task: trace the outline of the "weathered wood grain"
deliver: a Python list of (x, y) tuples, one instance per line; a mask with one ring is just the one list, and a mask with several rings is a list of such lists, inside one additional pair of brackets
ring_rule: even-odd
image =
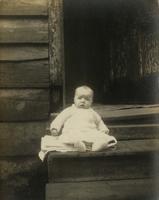
[(56, 85), (62, 85), (64, 80), (64, 44), (63, 25), (63, 1), (61, 0), (48, 0), (49, 6), (49, 43), (50, 49), (49, 53), (50, 65), (50, 70), (51, 84)]
[(146, 178), (156, 176), (154, 169), (154, 165), (156, 164), (154, 160), (155, 155), (158, 155), (159, 151), (159, 140), (136, 140), (134, 141), (126, 141), (118, 142), (116, 149), (111, 149), (101, 152), (89, 152), (83, 153), (75, 152), (59, 153), (51, 152), (48, 156), (48, 166), (49, 182), (70, 182), (91, 181), (114, 180), (125, 179)]
[(0, 48), (0, 61), (19, 61), (30, 60), (47, 59), (48, 57), (48, 49), (47, 45), (18, 45), (14, 46), (12, 45), (1, 45)]
[(89, 182), (69, 183), (68, 183), (47, 184), (46, 189), (46, 200), (53, 200), (51, 199), (57, 200), (62, 199), (69, 200), (73, 200), (78, 198), (78, 200), (106, 200), (104, 199), (111, 200), (120, 200), (127, 199), (144, 200), (157, 199), (156, 197), (157, 191), (155, 188), (155, 181), (151, 179), (141, 179), (137, 180), (132, 180), (108, 181), (110, 182), (104, 181)]
[[(27, 140), (32, 140), (38, 139), (45, 135), (46, 133), (46, 128), (48, 124), (48, 120), (43, 120), (45, 121), (27, 122), (12, 122), (6, 123), (8, 122), (1, 122), (0, 125), (0, 140), (2, 139), (6, 140), (7, 139), (12, 141), (11, 138), (14, 138), (14, 140), (19, 139), (19, 140), (24, 138)], [(1, 152), (1, 148), (0, 150)]]
[[(99, 113), (107, 125), (110, 124), (122, 124), (120, 125), (129, 124), (144, 124), (149, 122), (150, 123), (155, 123), (155, 124), (159, 123), (159, 104), (145, 105), (147, 104), (139, 105), (136, 104), (132, 105), (106, 105), (100, 104), (97, 106), (93, 106), (93, 109), (98, 113)], [(58, 113), (52, 113), (51, 116), (52, 119), (56, 117)], [(61, 111), (60, 109), (59, 112)]]
[(28, 155), (34, 156), (32, 155), (38, 156), (38, 152), (40, 151), (40, 143), (41, 137), (45, 135), (46, 133), (46, 129), (48, 121), (46, 120), (47, 121), (35, 122), (28, 122), (22, 123), (18, 122), (14, 123), (0, 123), (0, 156), (13, 156), (11, 157), (18, 156), (30, 156)]
[(45, 89), (45, 90), (40, 89), (30, 90), (29, 89), (9, 90), (1, 89), (0, 92), (0, 121), (19, 121), (36, 120), (47, 119), (49, 115), (49, 90)]
[(40, 137), (35, 138), (23, 137), (22, 136), (18, 138), (13, 136), (10, 138), (6, 139), (2, 139), (0, 142), (0, 156), (8, 156), (12, 157), (17, 156), (37, 156), (38, 158), (38, 154), (40, 150)]
[(130, 120), (139, 119), (137, 120), (144, 118), (153, 118), (156, 123), (158, 122), (159, 112), (159, 106), (158, 104), (154, 105), (156, 104), (152, 105), (143, 105), (131, 106), (119, 109), (118, 110), (118, 105), (115, 109), (115, 107), (116, 106), (112, 107), (108, 105), (101, 105), (93, 108), (102, 116), (105, 121), (116, 120)]
[(133, 124), (129, 125), (114, 125), (108, 126), (109, 130), (110, 130), (110, 134), (116, 137), (118, 141), (119, 140), (124, 140), (141, 139), (155, 139), (159, 138), (159, 124)]
[(48, 41), (48, 20), (46, 19), (28, 19), (24, 18), (16, 19), (12, 18), (10, 19), (0, 19), (0, 43), (28, 43), (47, 43)]
[(0, 62), (0, 88), (40, 88), (49, 87), (49, 70), (48, 61), (46, 60), (41, 60), (41, 61), (15, 62)]
[(7, 0), (0, 0), (0, 15), (14, 15), (12, 16), (21, 15), (37, 15), (46, 16), (48, 14), (47, 11), (47, 0), (33, 0), (35, 1), (29, 0), (11, 0), (13, 1)]
[[(49, 120), (45, 120), (47, 121), (35, 122), (28, 122), (22, 123), (24, 122), (9, 123), (3, 122), (5, 123), (0, 123), (0, 156), (10, 156), (29, 155), (37, 155), (40, 149), (40, 142), (41, 137), (48, 133), (46, 129), (49, 127), (50, 123)], [(129, 127), (115, 126), (110, 128), (110, 132), (119, 140), (143, 139), (147, 138), (145, 139), (159, 138), (158, 129), (159, 131), (159, 126), (151, 126), (153, 125), (145, 126), (139, 126), (138, 124), (138, 127)], [(14, 138), (14, 141), (11, 140), (11, 138)]]

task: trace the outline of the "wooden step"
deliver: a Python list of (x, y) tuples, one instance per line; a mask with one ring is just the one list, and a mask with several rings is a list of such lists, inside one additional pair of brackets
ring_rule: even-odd
[(126, 140), (143, 139), (159, 139), (159, 124), (130, 124), (126, 125), (108, 125), (109, 131), (110, 129), (110, 134), (116, 137), (118, 141), (119, 140)]
[[(136, 105), (138, 104), (130, 105), (106, 105), (100, 104), (98, 105), (94, 105), (93, 108), (95, 111), (99, 113), (107, 125), (108, 124), (139, 124), (152, 123), (154, 124), (159, 123), (159, 104), (146, 105)], [(56, 117), (58, 113), (52, 113), (51, 116), (51, 120), (55, 118)]]
[(149, 140), (141, 140), (119, 141), (116, 148), (107, 150), (103, 152), (87, 152), (83, 153), (77, 152), (68, 152), (64, 153), (54, 152), (50, 152), (47, 159), (48, 163), (48, 170), (49, 182), (73, 182), (86, 181), (109, 180), (130, 179), (147, 178), (156, 176), (157, 171), (154, 171), (155, 162), (159, 162), (159, 159), (154, 159), (155, 157), (159, 158), (159, 139), (151, 139)]
[(88, 182), (68, 183), (61, 183), (47, 184), (46, 189), (46, 200), (76, 200), (74, 199), (83, 200), (157, 200), (158, 198), (156, 184), (155, 180), (151, 179), (138, 179), (136, 180), (126, 180), (104, 181)]
[[(159, 124), (128, 124), (126, 125), (108, 125), (108, 127), (110, 131), (110, 135), (116, 136), (117, 140), (126, 140), (143, 139), (159, 139)], [(50, 135), (50, 129), (49, 131), (50, 122), (47, 123), (46, 134)]]
[(136, 120), (137, 121), (140, 123), (143, 119), (146, 120), (153, 120), (155, 124), (158, 120), (159, 123), (159, 104), (154, 104), (152, 105), (96, 105), (94, 106), (94, 110), (95, 110), (101, 115), (104, 120), (112, 122), (114, 121), (118, 122), (119, 121), (132, 122)]

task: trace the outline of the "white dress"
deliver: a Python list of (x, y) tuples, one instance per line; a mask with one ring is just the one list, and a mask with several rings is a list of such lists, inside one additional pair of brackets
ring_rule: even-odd
[(91, 142), (93, 143), (99, 141), (106, 141), (108, 137), (107, 133), (108, 135), (109, 130), (102, 120), (100, 116), (91, 108), (87, 109), (79, 108), (75, 107), (75, 105), (71, 105), (73, 106), (67, 108), (59, 114), (51, 124), (50, 129), (55, 129), (59, 132), (62, 128), (62, 133), (59, 137), (60, 141), (67, 144), (71, 144), (76, 142), (79, 141)]

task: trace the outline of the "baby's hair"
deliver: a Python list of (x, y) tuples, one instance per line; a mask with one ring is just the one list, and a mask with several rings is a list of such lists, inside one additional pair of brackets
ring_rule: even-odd
[(84, 85), (77, 87), (75, 90), (75, 94), (76, 94), (78, 90), (82, 89), (86, 91), (91, 92), (89, 93), (93, 96), (92, 97), (94, 96), (94, 92), (89, 86)]

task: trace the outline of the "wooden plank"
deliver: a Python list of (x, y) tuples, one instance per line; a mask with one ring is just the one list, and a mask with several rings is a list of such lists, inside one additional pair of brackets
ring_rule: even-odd
[(17, 46), (9, 45), (1, 45), (0, 48), (0, 61), (16, 61), (33, 60), (44, 59), (48, 59), (48, 49), (47, 45), (15, 45)]
[(1, 62), (0, 65), (0, 75), (1, 73), (0, 80), (0, 88), (25, 88), (38, 88), (49, 87), (49, 71), (48, 60), (41, 60), (41, 61), (15, 62)]
[(48, 5), (49, 9), (48, 8), (49, 14), (49, 46), (50, 52), (49, 50), (50, 68), (50, 80), (52, 85), (59, 86), (59, 85), (65, 87), (64, 67), (64, 44), (63, 25), (63, 0), (48, 0), (49, 6)]
[(109, 181), (91, 182), (69, 183), (68, 183), (46, 184), (46, 200), (61, 200), (63, 199), (68, 200), (72, 200), (76, 199), (81, 200), (106, 200), (104, 199), (111, 200), (121, 200), (125, 199), (146, 200), (151, 200), (149, 199), (157, 200), (157, 193), (158, 193), (154, 186), (155, 186), (154, 180), (150, 179), (140, 179), (136, 180), (131, 180)]
[(9, 90), (1, 89), (0, 92), (0, 121), (19, 121), (38, 120), (47, 119), (49, 115), (49, 90), (45, 89), (46, 90), (39, 89), (35, 89), (33, 90), (29, 89)]
[[(132, 105), (105, 105), (101, 104), (99, 105), (94, 105), (93, 108), (97, 113), (99, 113), (107, 125), (118, 125), (139, 124), (152, 123), (156, 124), (159, 123), (159, 104), (145, 105), (140, 105), (136, 104)], [(58, 113), (52, 113), (51, 116), (52, 120), (53, 119), (57, 116)]]
[[(48, 120), (44, 122), (39, 122), (11, 123), (0, 123), (0, 144), (1, 142), (0, 154), (4, 155), (13, 156), (18, 155), (23, 153), (24, 154), (33, 155), (37, 154), (40, 148), (40, 138), (44, 135), (46, 134), (46, 129), (49, 125), (50, 123)], [(137, 125), (137, 127), (133, 126), (116, 126), (110, 127), (110, 133), (115, 136), (118, 140), (145, 139), (159, 138), (159, 126), (153, 125)], [(23, 149), (22, 146), (25, 146), (25, 152), (19, 151), (19, 149)], [(11, 143), (10, 138), (14, 137), (14, 143), (10, 144)], [(30, 146), (27, 144), (31, 144)]]
[(112, 125), (108, 126), (109, 130), (110, 130), (110, 134), (116, 137), (118, 141), (119, 140), (124, 140), (141, 139), (159, 139), (159, 124), (132, 124), (130, 125)]
[[(60, 110), (63, 106), (63, 99), (62, 101), (63, 97), (63, 89), (62, 85), (60, 86), (55, 86), (55, 85), (51, 87), (50, 90), (50, 104), (51, 104), (50, 108), (50, 112), (54, 112)], [(50, 123), (53, 119), (52, 116), (51, 118), (50, 116)]]
[(15, 16), (22, 15), (34, 15), (47, 16), (47, 0), (33, 0), (35, 1), (29, 0), (11, 0), (13, 1), (7, 0), (0, 0), (0, 15), (11, 15)]
[(157, 104), (156, 106), (154, 105), (147, 107), (141, 105), (136, 107), (120, 109), (111, 109), (111, 106), (106, 106), (102, 105), (99, 107), (95, 107), (95, 109), (105, 120), (116, 119), (120, 120), (123, 119), (139, 119), (145, 117), (149, 117), (155, 115), (159, 115), (159, 105)]
[(41, 143), (40, 137), (34, 138), (35, 139), (27, 137), (21, 138), (17, 138), (13, 136), (12, 135), (12, 140), (10, 139), (2, 139), (0, 142), (0, 156), (13, 156), (11, 157), (18, 156), (35, 156), (35, 154), (38, 158), (38, 154), (40, 150), (40, 141)]
[(17, 19), (11, 18), (13, 19), (0, 19), (0, 43), (28, 43), (48, 43), (48, 20), (46, 19), (30, 19), (23, 18)]
[[(39, 122), (28, 122), (22, 123), (18, 122), (14, 123), (0, 123), (0, 156), (26, 156), (30, 155), (33, 156), (33, 155), (37, 156), (39, 151), (40, 151), (40, 143), (41, 137), (45, 135), (46, 131), (47, 123), (47, 121), (43, 121)], [(14, 140), (11, 139), (15, 138), (14, 139)]]
[[(81, 153), (77, 152), (57, 153), (53, 152), (48, 154), (48, 173), (50, 182), (69, 182), (90, 181), (113, 180), (125, 179), (146, 178), (156, 176), (157, 171), (154, 171), (154, 167), (155, 163), (154, 158), (159, 158), (159, 140), (138, 140), (136, 141), (125, 141), (119, 142), (116, 149), (110, 149), (104, 152), (91, 152)], [(159, 159), (156, 159), (157, 164)]]
[[(146, 121), (148, 120), (147, 119), (143, 119), (142, 123), (140, 118), (140, 120), (137, 120), (137, 123), (133, 122), (135, 121), (131, 119), (129, 122), (131, 122), (130, 124), (126, 124), (127, 121), (124, 120), (124, 122), (119, 120), (119, 122), (122, 122), (119, 125), (117, 120), (113, 121), (113, 118), (112, 121), (107, 121), (107, 119), (104, 119), (104, 120), (108, 127), (110, 131), (110, 135), (111, 135), (115, 136), (118, 140), (122, 140), (141, 139), (155, 139), (159, 138), (159, 125), (157, 122), (155, 123), (151, 121), (151, 123)], [(59, 113), (51, 113), (49, 121), (50, 121), (51, 124), (52, 119), (53, 121), (58, 114)]]
[[(1, 122), (0, 125), (0, 140), (4, 140), (2, 139), (8, 140), (6, 139), (10, 140), (10, 138), (21, 139), (25, 138), (27, 140), (33, 140), (38, 139), (45, 135), (45, 131), (48, 123), (48, 120), (43, 120), (45, 121), (26, 122), (8, 122), (10, 123), (5, 122)], [(0, 150), (1, 152), (1, 148)]]
[(102, 157), (120, 156), (124, 155), (127, 156), (131, 155), (142, 154), (158, 152), (159, 150), (159, 140), (157, 139), (145, 139), (147, 140), (142, 139), (144, 140), (133, 140), (119, 141), (115, 148), (111, 148), (104, 151), (98, 152), (92, 152), (90, 151), (82, 153), (83, 152), (50, 152), (49, 158), (51, 159), (56, 158), (66, 158), (91, 157)]

